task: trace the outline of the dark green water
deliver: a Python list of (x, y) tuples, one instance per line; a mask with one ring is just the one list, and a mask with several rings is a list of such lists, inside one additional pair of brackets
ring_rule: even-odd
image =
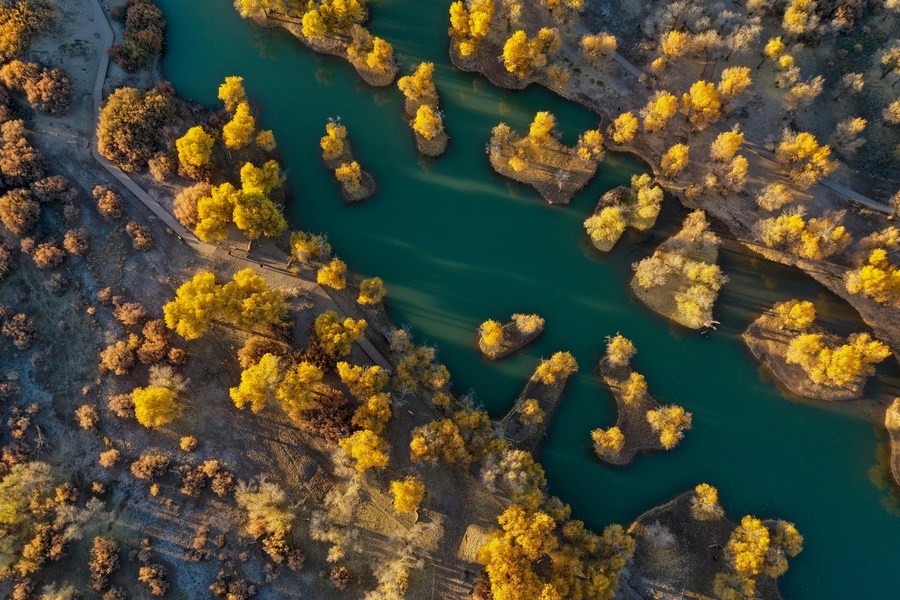
[[(531, 190), (505, 181), (490, 170), (483, 150), (491, 128), (502, 120), (523, 130), (537, 110), (551, 110), (568, 143), (597, 122), (592, 114), (539, 88), (519, 93), (495, 89), (482, 77), (453, 71), (447, 59), (447, 1), (385, 0), (373, 9), (372, 30), (392, 42), (406, 69), (422, 60), (432, 60), (452, 147), (437, 161), (419, 159), (402, 115), (402, 98), (396, 87), (376, 90), (366, 87), (345, 62), (312, 54), (285, 33), (260, 31), (238, 17), (228, 0), (158, 0), (170, 23), (164, 72), (183, 96), (214, 106), (217, 87), (226, 75), (243, 75), (264, 127), (274, 129), (294, 193), (289, 213), (295, 227), (328, 233), (336, 250), (359, 274), (382, 276), (389, 290), (389, 311), (396, 322), (409, 324), (417, 338), (437, 345), (460, 394), (471, 390), (494, 415), (506, 411), (540, 358), (558, 350), (572, 350), (581, 365), (556, 416), (542, 458), (553, 492), (572, 504), (576, 515), (597, 529), (611, 522), (626, 523), (643, 511), (703, 481), (716, 485), (729, 515), (777, 516), (796, 522), (808, 541), (781, 585), (786, 597), (807, 599), (894, 598), (898, 595), (897, 544), (900, 534), (896, 500), (868, 479), (882, 437), (876, 426), (854, 414), (788, 401), (762, 379), (737, 335), (755, 315), (776, 300), (797, 296), (815, 299), (824, 313), (841, 313), (840, 303), (799, 274), (725, 249), (720, 260), (731, 279), (716, 308), (721, 329), (707, 337), (674, 328), (637, 305), (628, 295), (629, 264), (645, 256), (676, 227), (685, 213), (669, 198), (654, 232), (641, 238), (626, 236), (610, 256), (600, 257), (587, 243), (582, 224), (601, 192), (627, 181), (642, 166), (625, 156), (609, 156), (589, 188), (568, 208), (547, 207)], [(694, 414), (694, 428), (675, 451), (639, 459), (624, 470), (601, 466), (591, 455), (589, 430), (614, 422), (610, 398), (591, 372), (608, 336), (620, 331), (637, 344), (636, 367), (647, 376), (651, 392), (662, 401), (682, 404)], [(327, 117), (340, 115), (349, 129), (357, 158), (378, 179), (379, 195), (367, 204), (348, 209), (321, 163), (318, 143)], [(538, 312), (548, 320), (544, 337), (521, 354), (491, 365), (481, 360), (473, 345), (474, 330), (485, 318), (505, 319), (513, 312)]]

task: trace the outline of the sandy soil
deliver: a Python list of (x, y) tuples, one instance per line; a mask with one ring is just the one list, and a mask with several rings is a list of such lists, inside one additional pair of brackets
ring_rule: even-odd
[(896, 398), (886, 411), (884, 423), (889, 435), (890, 440), (891, 454), (890, 466), (895, 481), (900, 487), (900, 398)]

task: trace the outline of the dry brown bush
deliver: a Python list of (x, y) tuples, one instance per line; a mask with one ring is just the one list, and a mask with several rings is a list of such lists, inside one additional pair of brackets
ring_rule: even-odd
[(166, 456), (149, 452), (144, 452), (136, 461), (131, 464), (131, 471), (134, 476), (140, 479), (149, 480), (162, 476), (166, 471), (169, 464), (169, 460)]
[(180, 447), (182, 451), (187, 452), (193, 452), (197, 447), (199, 443), (198, 439), (193, 436), (185, 436), (180, 439)]
[(112, 189), (104, 185), (96, 185), (92, 191), (92, 195), (96, 201), (98, 209), (103, 216), (107, 218), (116, 220), (122, 218), (124, 207), (124, 203), (121, 197)]
[(47, 164), (42, 154), (29, 143), (23, 121), (19, 120), (5, 121), (0, 127), (0, 173), (0, 180), (7, 188), (24, 187), (46, 176)]
[(81, 428), (87, 430), (94, 429), (99, 422), (100, 414), (94, 405), (84, 404), (76, 408), (75, 415)]
[(119, 394), (108, 397), (107, 405), (110, 411), (119, 418), (135, 418), (135, 406), (131, 394)]
[(114, 540), (98, 536), (94, 538), (90, 554), (89, 569), (91, 577), (91, 589), (98, 592), (102, 591), (109, 586), (109, 577), (119, 568), (119, 544)]
[(84, 231), (76, 229), (70, 229), (65, 234), (63, 242), (64, 249), (71, 254), (78, 256), (84, 254), (88, 247), (88, 240)]
[(149, 316), (148, 312), (141, 304), (134, 302), (129, 302), (119, 301), (116, 305), (113, 313), (115, 318), (120, 322), (127, 327), (134, 327), (140, 325)]
[(44, 242), (37, 245), (31, 254), (31, 257), (34, 262), (36, 267), (40, 269), (50, 269), (59, 266), (63, 261), (66, 253), (53, 242)]
[(40, 206), (28, 189), (12, 189), (0, 197), (0, 222), (10, 231), (18, 235), (22, 235), (31, 231), (37, 223), (40, 216)]
[(175, 196), (173, 201), (174, 209), (174, 214), (177, 220), (187, 228), (191, 229), (195, 228), (198, 222), (198, 211), (197, 206), (200, 199), (211, 195), (212, 186), (208, 183), (202, 182), (183, 189)]
[(44, 67), (36, 63), (13, 60), (3, 66), (0, 70), (0, 80), (8, 89), (24, 93), (29, 104), (38, 110), (52, 114), (59, 115), (67, 113), (71, 106), (74, 89), (67, 73), (60, 69)]
[(117, 464), (121, 457), (120, 451), (116, 449), (111, 449), (100, 453), (99, 458), (99, 463), (102, 467), (106, 468), (110, 468)]
[(16, 348), (20, 350), (24, 350), (30, 347), (34, 342), (36, 338), (36, 328), (34, 320), (23, 313), (12, 314), (5, 307), (0, 307), (0, 320), (2, 320), (2, 325), (0, 325), (0, 332), (11, 341)]
[(131, 237), (133, 246), (137, 251), (148, 251), (153, 248), (153, 239), (150, 230), (146, 227), (139, 224), (136, 222), (132, 221), (126, 224), (125, 229), (126, 233)]
[(127, 374), (135, 364), (135, 353), (132, 347), (128, 342), (120, 340), (109, 346), (100, 353), (100, 361), (99, 366), (101, 373), (112, 372), (120, 376)]
[(149, 171), (156, 181), (160, 182), (164, 182), (169, 180), (176, 176), (178, 171), (178, 162), (175, 156), (167, 152), (157, 152), (148, 162)]

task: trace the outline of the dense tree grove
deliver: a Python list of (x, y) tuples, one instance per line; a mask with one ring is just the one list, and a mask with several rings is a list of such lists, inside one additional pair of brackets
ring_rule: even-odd
[(495, 5), (494, 0), (455, 0), (450, 7), (450, 21), (451, 25), (449, 32), (452, 46), (461, 57), (468, 57), (474, 54), (478, 48), (480, 42), (490, 31), (491, 21), (495, 11)]
[(16, 1), (6, 0), (0, 4), (0, 62), (4, 62), (17, 57), (23, 53), (30, 43), (33, 36), (48, 27), (51, 22), (58, 14), (51, 0), (20, 0)]
[(113, 16), (125, 21), (124, 44), (114, 44), (109, 51), (111, 59), (126, 71), (133, 72), (145, 66), (163, 51), (166, 25), (166, 21), (161, 10), (150, 0), (126, 0), (126, 2), (112, 11)]
[(8, 89), (22, 93), (30, 104), (37, 109), (55, 115), (61, 115), (67, 113), (72, 103), (73, 87), (68, 75), (63, 70), (44, 67), (36, 63), (13, 60), (0, 67), (0, 80)]
[(233, 324), (239, 327), (252, 330), (259, 329), (265, 330), (281, 322), (287, 312), (284, 294), (279, 290), (269, 289), (264, 279), (247, 268), (235, 274), (233, 280), (223, 285), (217, 284), (214, 273), (200, 272), (177, 290), (175, 299), (164, 305), (165, 324), (186, 339), (196, 339), (203, 335), (214, 321), (219, 321)]

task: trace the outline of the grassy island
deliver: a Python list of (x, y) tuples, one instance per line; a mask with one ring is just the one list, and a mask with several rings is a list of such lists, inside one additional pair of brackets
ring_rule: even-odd
[(798, 396), (825, 401), (851, 400), (861, 398), (867, 378), (875, 372), (874, 365), (890, 356), (890, 349), (867, 333), (853, 334), (844, 340), (815, 321), (816, 315), (814, 305), (807, 301), (792, 300), (778, 304), (755, 320), (741, 336), (753, 355), (782, 385)]
[(891, 405), (886, 410), (884, 423), (889, 435), (891, 451), (890, 467), (895, 482), (900, 486), (900, 398), (895, 398)]
[(708, 223), (703, 211), (695, 211), (686, 218), (681, 231), (658, 247), (652, 256), (635, 263), (633, 267), (635, 274), (631, 282), (631, 288), (639, 299), (657, 313), (688, 328), (697, 329), (714, 325), (712, 309), (719, 290), (727, 279), (716, 263), (718, 255), (718, 237), (708, 230)]
[(578, 370), (578, 364), (569, 352), (558, 352), (540, 363), (520, 394), (514, 406), (500, 421), (504, 439), (517, 448), (523, 448), (534, 451), (542, 440), (564, 391), (569, 377)]
[(643, 375), (631, 369), (630, 361), (636, 351), (632, 342), (620, 335), (608, 339), (607, 351), (596, 367), (600, 376), (613, 394), (617, 410), (616, 425), (608, 429), (597, 429), (592, 432), (595, 452), (600, 459), (611, 464), (622, 466), (629, 464), (639, 452), (647, 453), (673, 449), (683, 437), (683, 432), (691, 428), (692, 415), (679, 406), (662, 406), (648, 393), (646, 380)]
[(242, 17), (249, 19), (263, 27), (282, 27), (315, 52), (339, 57), (348, 61), (367, 84), (377, 87), (389, 86), (394, 80), (399, 68), (393, 54), (393, 46), (383, 39), (373, 35), (363, 26), (369, 18), (367, 0), (348, 0), (343, 2), (295, 3), (279, 0), (236, 0), (235, 6)]
[(514, 314), (511, 321), (503, 324), (493, 320), (486, 321), (479, 327), (478, 336), (478, 346), (483, 355), (490, 360), (495, 360), (516, 352), (532, 342), (540, 336), (544, 328), (544, 319), (534, 314)]
[(640, 231), (649, 229), (653, 226), (660, 211), (663, 198), (663, 189), (655, 184), (648, 174), (632, 177), (630, 187), (619, 186), (605, 193), (598, 202), (591, 217), (585, 220), (584, 225), (594, 247), (603, 252), (609, 252), (624, 232), (627, 227), (632, 227)]
[(371, 198), (378, 189), (374, 177), (363, 169), (354, 158), (346, 127), (341, 124), (339, 120), (330, 120), (326, 125), (326, 135), (321, 138), (320, 143), (323, 159), (327, 168), (331, 170), (340, 186), (345, 201), (349, 204), (354, 204)]
[(432, 157), (439, 156), (445, 152), (449, 143), (449, 137), (444, 130), (443, 117), (439, 107), (439, 100), (437, 90), (432, 80), (434, 68), (433, 63), (422, 62), (413, 73), (398, 80), (398, 86), (404, 95), (405, 101), (404, 107), (406, 116), (415, 138), (417, 150), (422, 155)]
[(781, 598), (775, 581), (788, 570), (788, 560), (802, 551), (803, 537), (793, 524), (779, 520), (763, 520), (747, 515), (738, 523), (728, 519), (718, 501), (718, 491), (712, 485), (700, 484), (693, 491), (684, 493), (664, 505), (651, 509), (637, 518), (627, 531), (635, 537), (634, 572), (627, 584), (641, 597), (680, 597), (777, 600)]
[(531, 186), (550, 204), (568, 204), (576, 193), (586, 186), (594, 175), (603, 156), (603, 138), (598, 130), (590, 130), (581, 135), (577, 147), (570, 147), (561, 143), (554, 134), (555, 118), (549, 112), (537, 112), (527, 136), (521, 136), (502, 123), (494, 128), (488, 149), (489, 160), (494, 170), (506, 177)]

